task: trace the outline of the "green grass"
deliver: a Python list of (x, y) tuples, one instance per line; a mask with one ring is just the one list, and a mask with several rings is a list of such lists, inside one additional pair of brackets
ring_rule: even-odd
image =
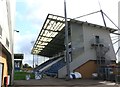
[(30, 73), (30, 79), (34, 79), (35, 77), (36, 76), (32, 73), (24, 72), (15, 71), (17, 72), (14, 72), (14, 80), (26, 80), (26, 75), (29, 75)]

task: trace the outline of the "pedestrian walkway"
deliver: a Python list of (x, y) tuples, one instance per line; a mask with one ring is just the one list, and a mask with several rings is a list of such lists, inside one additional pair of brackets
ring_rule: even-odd
[(40, 80), (30, 79), (32, 80), (18, 80), (14, 82), (14, 87), (120, 87), (120, 85), (110, 82), (106, 81), (95, 80), (87, 79), (75, 79), (67, 81), (64, 79), (60, 79), (48, 77), (46, 78), (44, 78)]

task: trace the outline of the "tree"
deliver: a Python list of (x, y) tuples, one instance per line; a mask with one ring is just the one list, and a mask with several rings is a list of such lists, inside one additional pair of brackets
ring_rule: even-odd
[(23, 68), (30, 68), (32, 67), (28, 65), (30, 64), (25, 63), (23, 66)]

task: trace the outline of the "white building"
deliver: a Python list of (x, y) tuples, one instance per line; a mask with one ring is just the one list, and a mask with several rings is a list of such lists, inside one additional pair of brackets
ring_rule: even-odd
[(15, 0), (0, 0), (0, 87), (3, 85), (4, 85), (4, 78), (7, 77), (8, 77), (8, 84), (13, 81), (13, 72), (14, 68), (13, 63), (14, 65), (13, 52), (13, 31), (14, 25), (15, 19), (14, 21), (15, 15)]
[[(117, 63), (116, 62), (116, 57), (113, 46), (110, 36), (110, 33), (112, 33), (116, 31), (116, 29), (111, 28), (86, 22), (84, 22), (72, 19), (68, 19), (68, 34), (69, 46), (70, 72), (76, 72), (76, 71), (81, 73), (83, 78), (91, 78), (93, 73), (102, 73), (97, 71), (101, 71), (100, 68), (101, 70), (103, 65), (105, 67), (108, 65)], [(67, 74), (66, 64), (65, 45), (64, 46), (65, 40), (65, 28), (64, 30), (65, 24), (65, 18), (60, 16), (49, 14), (48, 15), (37, 39), (32, 50), (32, 54), (37, 55), (48, 57), (51, 59), (50, 61), (46, 62), (48, 64), (43, 63), (43, 64), (36, 68), (36, 70), (43, 71), (48, 74), (52, 74), (51, 75), (55, 74), (60, 78), (65, 78)]]

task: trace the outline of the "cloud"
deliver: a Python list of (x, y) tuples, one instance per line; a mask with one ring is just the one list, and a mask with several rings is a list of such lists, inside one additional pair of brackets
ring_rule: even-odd
[(33, 45), (34, 44), (30, 43), (36, 39), (36, 35), (31, 33), (32, 32), (28, 33), (27, 33), (24, 35), (19, 34), (19, 33), (14, 35), (14, 42), (16, 46), (16, 48), (20, 48), (19, 49), (15, 49), (16, 52), (23, 52), (28, 53), (29, 52), (30, 54), (30, 51)]
[[(24, 62), (22, 63), (26, 63), (26, 61), (32, 60), (31, 55), (32, 57), (31, 53), (31, 50), (33, 46), (33, 45), (34, 44), (30, 43), (36, 39), (36, 35), (34, 34), (30, 34), (32, 33), (28, 34), (30, 33), (23, 35), (18, 34), (20, 33), (16, 34), (15, 32), (14, 39), (14, 44), (15, 48), (14, 46), (14, 52), (17, 53), (23, 53), (24, 55)], [(31, 62), (27, 62), (30, 64), (31, 64)]]
[[(64, 0), (35, 0), (37, 1), (31, 0), (24, 0), (24, 5), (25, 3), (27, 10), (25, 15), (24, 13), (23, 19), (24, 19), (28, 21), (33, 22), (33, 24), (37, 25), (38, 23), (38, 22), (42, 21), (42, 24), (45, 19), (48, 13), (50, 13), (58, 15), (64, 16)], [(91, 0), (77, 0), (73, 1), (69, 0), (65, 0), (67, 1), (67, 13), (68, 17), (73, 18), (78, 17), (78, 16), (86, 14), (92, 12), (100, 10), (99, 4), (98, 1), (94, 0), (90, 1)], [(101, 7), (105, 12), (109, 14), (109, 16), (116, 20), (116, 18), (114, 18), (118, 15), (116, 13), (116, 16), (111, 16), (111, 14), (115, 14), (113, 13), (115, 12), (111, 13), (111, 10), (109, 10), (111, 7), (112, 11), (114, 11), (113, 8), (114, 10), (113, 6), (114, 8), (115, 6), (117, 10), (117, 5), (116, 7), (117, 2), (116, 0), (116, 2), (113, 0), (109, 1), (109, 4), (106, 3), (108, 3), (108, 0), (104, 1), (102, 0), (100, 1)], [(86, 19), (85, 21), (87, 21)], [(106, 5), (107, 4), (107, 7)]]
[(35, 0), (37, 1), (31, 0), (25, 0), (24, 4), (25, 2), (27, 9), (28, 7), (27, 14), (25, 15), (27, 20), (32, 20), (30, 21), (37, 20), (44, 20), (46, 17), (48, 13), (55, 13), (59, 14), (63, 13), (63, 9), (64, 11), (63, 7), (62, 3), (63, 5), (63, 0), (57, 0), (59, 1), (53, 0)]

